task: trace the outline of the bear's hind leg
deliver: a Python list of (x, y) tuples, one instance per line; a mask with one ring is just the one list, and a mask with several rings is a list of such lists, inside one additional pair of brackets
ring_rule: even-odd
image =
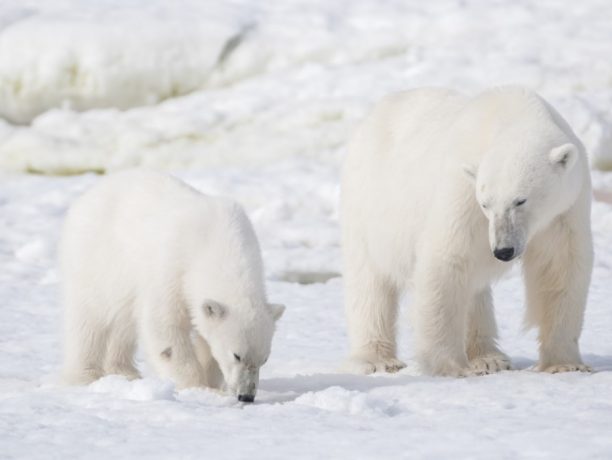
[(70, 385), (86, 385), (104, 376), (103, 364), (106, 348), (107, 330), (104, 325), (99, 324), (81, 309), (77, 309), (74, 313), (66, 318), (64, 336), (63, 381)]
[(105, 374), (116, 374), (125, 376), (128, 380), (139, 379), (140, 375), (134, 364), (134, 356), (136, 348), (136, 333), (134, 321), (131, 317), (131, 309), (125, 309), (126, 313), (115, 319), (113, 323), (109, 329), (107, 350), (104, 368)]
[(468, 315), (469, 319), (467, 341), (467, 354), (469, 362), (469, 367), (472, 372), (477, 375), (483, 375), (511, 369), (510, 359), (503, 353), (499, 349), (496, 342), (497, 336), (497, 329), (494, 315), (492, 298), (490, 288), (488, 288), (483, 291), (475, 295), (472, 308)]
[(345, 304), (350, 344), (350, 356), (344, 367), (347, 372), (359, 374), (369, 374), (375, 372), (396, 372), (407, 366), (396, 357), (396, 326), (398, 303), (397, 291), (390, 281), (385, 280), (372, 270), (368, 262), (356, 264), (350, 264), (345, 271), (346, 297)]

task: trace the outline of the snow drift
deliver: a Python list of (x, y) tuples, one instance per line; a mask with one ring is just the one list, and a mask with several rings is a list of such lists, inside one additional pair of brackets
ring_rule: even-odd
[(257, 165), (296, 155), (336, 164), (349, 130), (374, 100), (391, 91), (426, 85), (442, 85), (470, 91), (497, 84), (516, 83), (532, 86), (559, 108), (585, 142), (596, 168), (612, 168), (612, 120), (608, 109), (612, 103), (611, 31), (608, 20), (612, 7), (606, 0), (589, 0), (578, 4), (502, 2), (404, 2), (396, 0), (353, 2), (296, 1), (266, 3), (237, 0), (230, 2), (185, 0), (169, 4), (160, 0), (123, 2), (62, 0), (55, 2), (38, 1), (0, 6), (0, 170), (37, 172), (54, 174), (109, 170), (138, 165), (167, 169), (184, 169), (243, 164)]

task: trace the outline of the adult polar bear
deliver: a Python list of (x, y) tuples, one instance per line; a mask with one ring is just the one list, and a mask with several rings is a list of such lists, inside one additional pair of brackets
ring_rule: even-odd
[(239, 205), (227, 199), (206, 196), (170, 176), (147, 171), (134, 170), (115, 174), (103, 179), (72, 206), (67, 217), (62, 238), (61, 256), (65, 307), (65, 337), (64, 378), (70, 383), (88, 383), (106, 374), (121, 374), (131, 378), (139, 377), (132, 360), (138, 336), (151, 363), (159, 374), (174, 380), (179, 388), (198, 386), (218, 387), (224, 385), (244, 402), (253, 401), (257, 387), (259, 370), (269, 356), (275, 321), (283, 314), (284, 306), (267, 304), (259, 245), (249, 219)]
[(409, 286), (413, 294), (417, 358), (426, 372), (437, 375), (464, 375), (490, 373), (510, 368), (509, 358), (498, 350), (490, 284), (511, 266), (509, 261), (522, 256), (527, 299), (527, 323), (539, 327), (540, 357), (538, 369), (550, 372), (589, 370), (582, 362), (578, 346), (592, 267), (592, 244), (590, 226), (591, 186), (587, 159), (582, 145), (563, 118), (539, 96), (521, 87), (501, 87), (470, 98), (448, 89), (419, 89), (386, 97), (374, 110), (352, 139), (344, 166), (342, 184), (342, 220), (345, 266), (346, 306), (351, 352), (348, 367), (353, 372), (395, 371), (405, 366), (396, 356), (395, 328), (398, 297)]

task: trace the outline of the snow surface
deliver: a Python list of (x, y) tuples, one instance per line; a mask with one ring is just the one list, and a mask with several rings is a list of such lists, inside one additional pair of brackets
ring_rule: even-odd
[[(441, 0), (437, 1), (369, 0), (214, 1), (108, 0), (0, 1), (0, 459), (159, 459), (454, 458), (491, 459), (537, 458), (612, 459), (612, 174), (594, 171), (593, 224), (596, 260), (581, 346), (585, 359), (598, 372), (549, 375), (531, 371), (538, 354), (534, 331), (522, 332), (523, 294), (519, 268), (498, 283), (494, 291), (502, 346), (518, 370), (489, 376), (460, 379), (423, 377), (413, 360), (408, 295), (402, 308), (400, 354), (409, 366), (397, 375), (351, 376), (337, 372), (348, 349), (343, 311), (337, 209), (339, 164), (348, 133), (374, 100), (391, 91), (426, 85), (445, 85), (472, 92), (500, 83), (527, 83), (558, 107), (586, 143), (596, 168), (612, 167), (612, 3), (607, 0), (558, 1), (496, 0)], [(26, 171), (51, 174), (114, 170), (136, 165), (172, 170), (202, 191), (232, 196), (245, 205), (261, 240), (270, 300), (288, 305), (280, 323), (269, 362), (262, 370), (261, 390), (253, 406), (205, 389), (175, 391), (173, 383), (158, 379), (139, 357), (144, 379), (131, 382), (112, 375), (83, 388), (58, 386), (61, 336), (56, 245), (61, 221), (71, 201), (99, 178), (94, 173), (62, 178), (19, 174)]]
[(612, 3), (608, 0), (559, 1), (413, 0), (297, 0), (258, 2), (251, 0), (185, 0), (170, 2), (159, 0), (76, 0), (34, 1), (0, 2), (0, 170), (64, 173), (107, 170), (137, 165), (171, 169), (226, 165), (257, 165), (296, 155), (337, 163), (348, 130), (372, 102), (388, 92), (424, 85), (444, 85), (471, 92), (496, 84), (519, 83), (534, 87), (558, 108), (585, 142), (596, 167), (612, 169)]
[[(518, 370), (488, 376), (459, 379), (422, 376), (413, 360), (407, 298), (400, 323), (402, 356), (409, 366), (397, 375), (351, 376), (336, 371), (347, 352), (339, 268), (339, 235), (336, 213), (338, 172), (292, 161), (255, 169), (227, 167), (180, 175), (203, 192), (228, 194), (244, 203), (258, 231), (265, 257), (270, 300), (287, 304), (287, 311), (280, 322), (269, 363), (262, 369), (261, 389), (254, 405), (243, 405), (233, 398), (202, 389), (175, 391), (172, 382), (159, 380), (139, 358), (145, 379), (129, 382), (118, 376), (108, 376), (86, 387), (59, 387), (61, 307), (57, 299), (58, 277), (55, 256), (59, 226), (69, 203), (99, 177), (92, 175), (58, 178), (39, 176), (4, 176), (0, 182), (0, 440), (0, 458), (38, 459), (71, 458), (225, 459), (350, 458), (492, 459), (537, 458), (607, 459), (612, 457), (612, 308), (612, 203), (594, 201), (593, 222), (596, 250), (595, 269), (581, 345), (585, 360), (596, 368), (596, 373), (543, 374), (530, 370), (538, 356), (534, 331), (522, 333), (523, 297), (519, 269), (515, 270), (494, 288), (502, 346)], [(594, 178), (599, 191), (612, 192), (612, 175), (597, 173)]]

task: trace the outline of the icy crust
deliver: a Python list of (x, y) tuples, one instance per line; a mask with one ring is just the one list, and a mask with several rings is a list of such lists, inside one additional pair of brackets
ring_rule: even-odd
[(161, 0), (125, 2), (64, 0), (55, 2), (37, 1), (0, 5), (0, 118), (0, 170), (41, 172), (51, 174), (114, 170), (138, 164), (170, 170), (241, 164), (256, 165), (298, 155), (336, 164), (351, 129), (373, 102), (389, 92), (420, 86), (448, 86), (471, 92), (496, 84), (515, 83), (532, 86), (561, 111), (588, 147), (594, 168), (612, 169), (612, 123), (609, 108), (612, 104), (612, 62), (609, 58), (611, 4), (606, 0), (587, 0), (583, 2), (458, 2), (451, 0), (432, 2), (405, 2), (396, 0), (255, 2), (243, 0), (229, 2), (186, 0), (168, 3)]

